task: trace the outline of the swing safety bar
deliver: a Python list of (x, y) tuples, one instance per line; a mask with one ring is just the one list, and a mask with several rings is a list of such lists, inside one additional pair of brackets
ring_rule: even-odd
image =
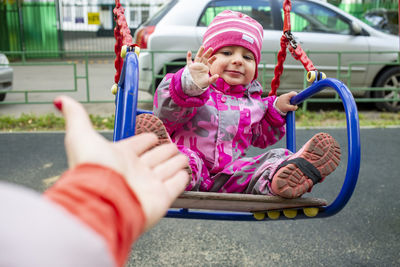
[[(346, 174), (343, 186), (338, 196), (329, 206), (323, 208), (319, 216), (331, 216), (339, 212), (347, 203), (351, 197), (355, 188), (357, 181), (359, 172), (361, 155), (360, 154), (361, 147), (360, 142), (359, 117), (356, 104), (352, 94), (345, 84), (336, 79), (330, 78), (326, 78), (313, 83), (310, 87), (305, 89), (291, 99), (291, 104), (298, 105), (308, 98), (326, 88), (333, 88), (339, 95), (343, 103), (345, 109), (347, 130), (348, 142), (348, 158)], [(296, 150), (295, 125), (295, 117), (294, 112), (289, 112), (287, 115), (287, 133), (286, 138), (287, 144), (287, 148), (293, 152), (297, 151)]]
[[(322, 80), (316, 81), (310, 86), (292, 98), (292, 104), (299, 104), (311, 96), (328, 87), (336, 90), (343, 102), (346, 114), (348, 143), (348, 159), (346, 175), (342, 188), (338, 196), (330, 205), (318, 207), (319, 211), (314, 217), (307, 215), (304, 209), (297, 209), (299, 212), (295, 218), (300, 219), (318, 218), (331, 216), (339, 212), (347, 203), (351, 197), (356, 185), (360, 166), (360, 139), (358, 115), (357, 108), (353, 97), (345, 84), (335, 79), (327, 78)], [(137, 109), (138, 89), (138, 59), (136, 54), (132, 52), (128, 52), (125, 57), (119, 82), (116, 98), (115, 123), (113, 140), (117, 141), (134, 135), (135, 123), (136, 115), (143, 113), (151, 113), (151, 111)], [(179, 209), (170, 209), (165, 217), (174, 218), (201, 219), (212, 220), (223, 220), (246, 221), (255, 220), (255, 214), (248, 212), (228, 212), (206, 211), (195, 211), (184, 208)], [(296, 147), (295, 136), (295, 119), (294, 112), (289, 112), (287, 116), (287, 148), (294, 152)], [(280, 219), (290, 219), (291, 216), (284, 216), (277, 217)]]

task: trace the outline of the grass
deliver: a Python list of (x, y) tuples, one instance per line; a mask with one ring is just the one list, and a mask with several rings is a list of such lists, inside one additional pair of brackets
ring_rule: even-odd
[[(27, 114), (23, 114), (19, 117), (5, 116), (0, 116), (0, 131), (7, 132), (30, 131), (63, 131), (65, 127), (65, 123), (64, 118), (54, 114), (39, 115)], [(346, 127), (346, 120), (344, 112), (336, 111), (306, 111), (300, 110), (296, 112), (296, 127), (303, 127), (307, 128), (316, 127)], [(400, 113), (374, 112), (360, 112), (359, 115), (360, 127), (381, 127), (400, 126)], [(114, 122), (114, 115), (106, 117), (95, 115), (90, 115), (90, 118), (96, 130), (113, 130)]]
[[(7, 132), (30, 131), (63, 131), (65, 128), (65, 119), (52, 113), (48, 114), (39, 116), (32, 114), (23, 114), (19, 117), (7, 116), (0, 116), (0, 131)], [(104, 117), (96, 115), (90, 115), (91, 122), (96, 130), (112, 130), (114, 125), (114, 115), (108, 117)]]
[[(300, 110), (296, 112), (296, 127), (346, 127), (346, 117), (344, 111), (304, 111)], [(400, 126), (400, 112), (396, 113), (385, 112), (367, 111), (359, 112), (359, 122), (361, 127), (381, 127)]]

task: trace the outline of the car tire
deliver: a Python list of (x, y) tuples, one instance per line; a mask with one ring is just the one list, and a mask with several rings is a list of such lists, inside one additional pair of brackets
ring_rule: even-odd
[[(380, 91), (375, 91), (373, 95), (375, 98), (379, 98), (392, 99), (397, 95), (398, 99), (400, 96), (400, 91), (393, 90), (395, 91), (390, 90), (390, 88), (400, 89), (400, 67), (394, 67), (386, 70), (382, 73), (380, 75), (376, 81), (374, 87), (383, 87), (388, 88), (388, 90)], [(396, 112), (400, 111), (400, 101), (389, 101), (387, 102), (376, 102), (376, 107), (381, 110), (385, 110), (391, 112)]]
[(6, 93), (0, 93), (0, 102), (4, 101), (6, 96)]

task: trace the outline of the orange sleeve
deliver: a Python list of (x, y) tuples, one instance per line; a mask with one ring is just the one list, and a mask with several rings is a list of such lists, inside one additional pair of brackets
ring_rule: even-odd
[(144, 230), (145, 218), (141, 205), (135, 194), (128, 185), (122, 175), (108, 168), (94, 164), (82, 164), (71, 170), (64, 173), (60, 179), (55, 185), (45, 192), (46, 197), (64, 207), (75, 216), (89, 226), (104, 238), (118, 266), (123, 266), (130, 252), (132, 244)]

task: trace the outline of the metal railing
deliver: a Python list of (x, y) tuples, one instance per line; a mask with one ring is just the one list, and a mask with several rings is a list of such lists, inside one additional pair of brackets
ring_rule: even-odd
[[(361, 67), (365, 67), (369, 65), (373, 65), (390, 66), (400, 66), (400, 51), (376, 51), (372, 52), (358, 51), (306, 51), (307, 54), (316, 58), (320, 55), (336, 55), (337, 66), (335, 68), (335, 75), (328, 77), (337, 79), (344, 82), (352, 93), (355, 94), (355, 101), (359, 103), (364, 102), (400, 102), (400, 83), (397, 88), (375, 87), (369, 86), (361, 87), (353, 86), (351, 82), (357, 66)], [(179, 66), (184, 66), (186, 61), (165, 62), (159, 74), (154, 67), (156, 54), (166, 54), (166, 53), (186, 55), (186, 51), (158, 51), (142, 50), (150, 53), (151, 60), (152, 84), (151, 90), (153, 94), (157, 86), (157, 82), (165, 76), (169, 69)], [(270, 82), (274, 76), (274, 68), (277, 62), (277, 52), (273, 51), (263, 51), (261, 55), (270, 55), (272, 60), (268, 63), (260, 62), (258, 73), (258, 79), (267, 94), (270, 88)], [(343, 61), (343, 57), (347, 55), (356, 55), (359, 54), (379, 55), (388, 54), (397, 54), (396, 60), (392, 61), (348, 61), (346, 66), (341, 66)], [(341, 100), (338, 94), (335, 93), (329, 97), (320, 97), (318, 95), (304, 101), (302, 106), (305, 111), (308, 103), (339, 103)], [(398, 92), (391, 98), (380, 98), (372, 96), (371, 92), (388, 91)], [(311, 85), (307, 80), (307, 73), (299, 62), (298, 72), (303, 71), (303, 87), (295, 88), (296, 92)], [(285, 88), (278, 89), (278, 94), (287, 91)], [(315, 60), (316, 66), (318, 70), (318, 60)], [(287, 55), (288, 59), (291, 56)]]
[[(49, 51), (33, 52), (29, 51), (19, 52), (4, 52), (9, 58), (20, 59), (9, 64), (14, 68), (14, 88), (10, 91), (2, 91), (2, 93), (23, 95), (23, 98), (8, 98), (0, 104), (46, 104), (51, 103), (52, 99), (44, 100), (38, 99), (37, 95), (68, 93), (79, 94), (79, 101), (85, 103), (109, 103), (114, 102), (114, 97), (110, 92), (115, 72), (114, 65), (114, 53), (107, 51), (100, 52), (94, 51), (90, 52), (70, 51), (61, 53), (61, 59), (33, 59), (39, 57), (41, 53), (53, 53)], [(343, 81), (353, 93), (363, 97), (355, 97), (356, 102), (400, 102), (399, 95), (400, 88), (389, 88), (396, 92), (391, 99), (371, 97), (370, 92), (387, 91), (386, 87), (357, 87), (352, 85), (352, 79), (355, 69), (369, 65), (400, 66), (400, 53), (396, 51), (388, 52), (372, 52), (377, 54), (390, 53), (397, 53), (397, 59), (391, 62), (377, 61), (360, 61), (348, 62), (348, 66), (340, 67), (344, 55), (366, 53), (357, 51), (335, 52), (317, 52), (307, 51), (308, 55), (317, 57), (323, 54), (336, 54), (337, 68), (333, 71), (337, 74), (333, 78)], [(31, 78), (28, 86), (23, 86), (21, 82), (28, 79), (18, 71), (20, 67), (27, 68), (50, 68), (54, 73), (58, 67), (60, 74), (56, 74), (58, 81), (63, 87), (57, 86), (42, 89), (40, 83)], [(170, 68), (184, 65), (186, 61), (170, 62), (165, 62), (160, 73), (156, 73), (154, 66), (155, 57), (159, 54), (172, 53), (187, 53), (183, 51), (175, 51), (171, 52), (142, 50), (151, 54), (151, 72), (152, 90), (155, 90), (156, 82), (163, 78)], [(262, 62), (259, 68), (259, 80), (267, 92), (270, 87), (269, 83), (273, 76), (273, 68), (277, 62), (266, 63)], [(333, 103), (342, 101), (337, 94), (333, 93), (328, 97), (314, 97), (307, 100), (303, 103), (303, 109), (307, 109), (307, 103)], [(44, 73), (35, 78), (39, 80), (48, 79), (49, 83), (55, 78)], [(299, 72), (303, 72), (303, 86), (300, 90), (309, 86), (306, 77), (306, 72), (299, 68)], [(263, 52), (272, 58), (276, 59), (277, 52)], [(150, 103), (152, 98), (139, 99), (139, 103)], [(98, 68), (107, 69), (107, 74), (98, 73)], [(277, 90), (284, 93), (285, 88)], [(96, 97), (101, 91), (102, 97)], [(35, 57), (28, 55), (35, 53)], [(71, 85), (66, 88), (67, 83)], [(319, 60), (314, 60), (316, 64)]]
[[(51, 95), (65, 93), (75, 95), (79, 93), (78, 100), (82, 103), (110, 103), (114, 101), (114, 97), (111, 93), (109, 89), (113, 83), (114, 61), (115, 54), (112, 52), (95, 52), (87, 52), (73, 51), (67, 52), (37, 51), (35, 52), (21, 51), (19, 52), (2, 52), (11, 58), (19, 58), (19, 61), (14, 61), (9, 64), (14, 69), (13, 85), (13, 89), (8, 91), (3, 90), (0, 93), (22, 95), (23, 97), (7, 99), (0, 104), (47, 104), (52, 103), (52, 98), (47, 99), (46, 95)], [(106, 83), (103, 88), (98, 89), (107, 92), (99, 99), (93, 96), (95, 88), (91, 88), (90, 81), (100, 79)], [(94, 73), (90, 74), (92, 66), (104, 64), (109, 65), (109, 77), (100, 77)], [(39, 55), (43, 53), (46, 55), (53, 53), (62, 54), (62, 59), (32, 59), (31, 54)], [(32, 71), (36, 69), (43, 69), (43, 71)], [(47, 85), (45, 89), (42, 89), (43, 85)], [(51, 73), (46, 73), (46, 71), (51, 70)], [(17, 88), (22, 85), (25, 88)], [(26, 77), (27, 72), (30, 77)], [(38, 100), (39, 93), (41, 95)], [(56, 82), (59, 85), (55, 86)]]

